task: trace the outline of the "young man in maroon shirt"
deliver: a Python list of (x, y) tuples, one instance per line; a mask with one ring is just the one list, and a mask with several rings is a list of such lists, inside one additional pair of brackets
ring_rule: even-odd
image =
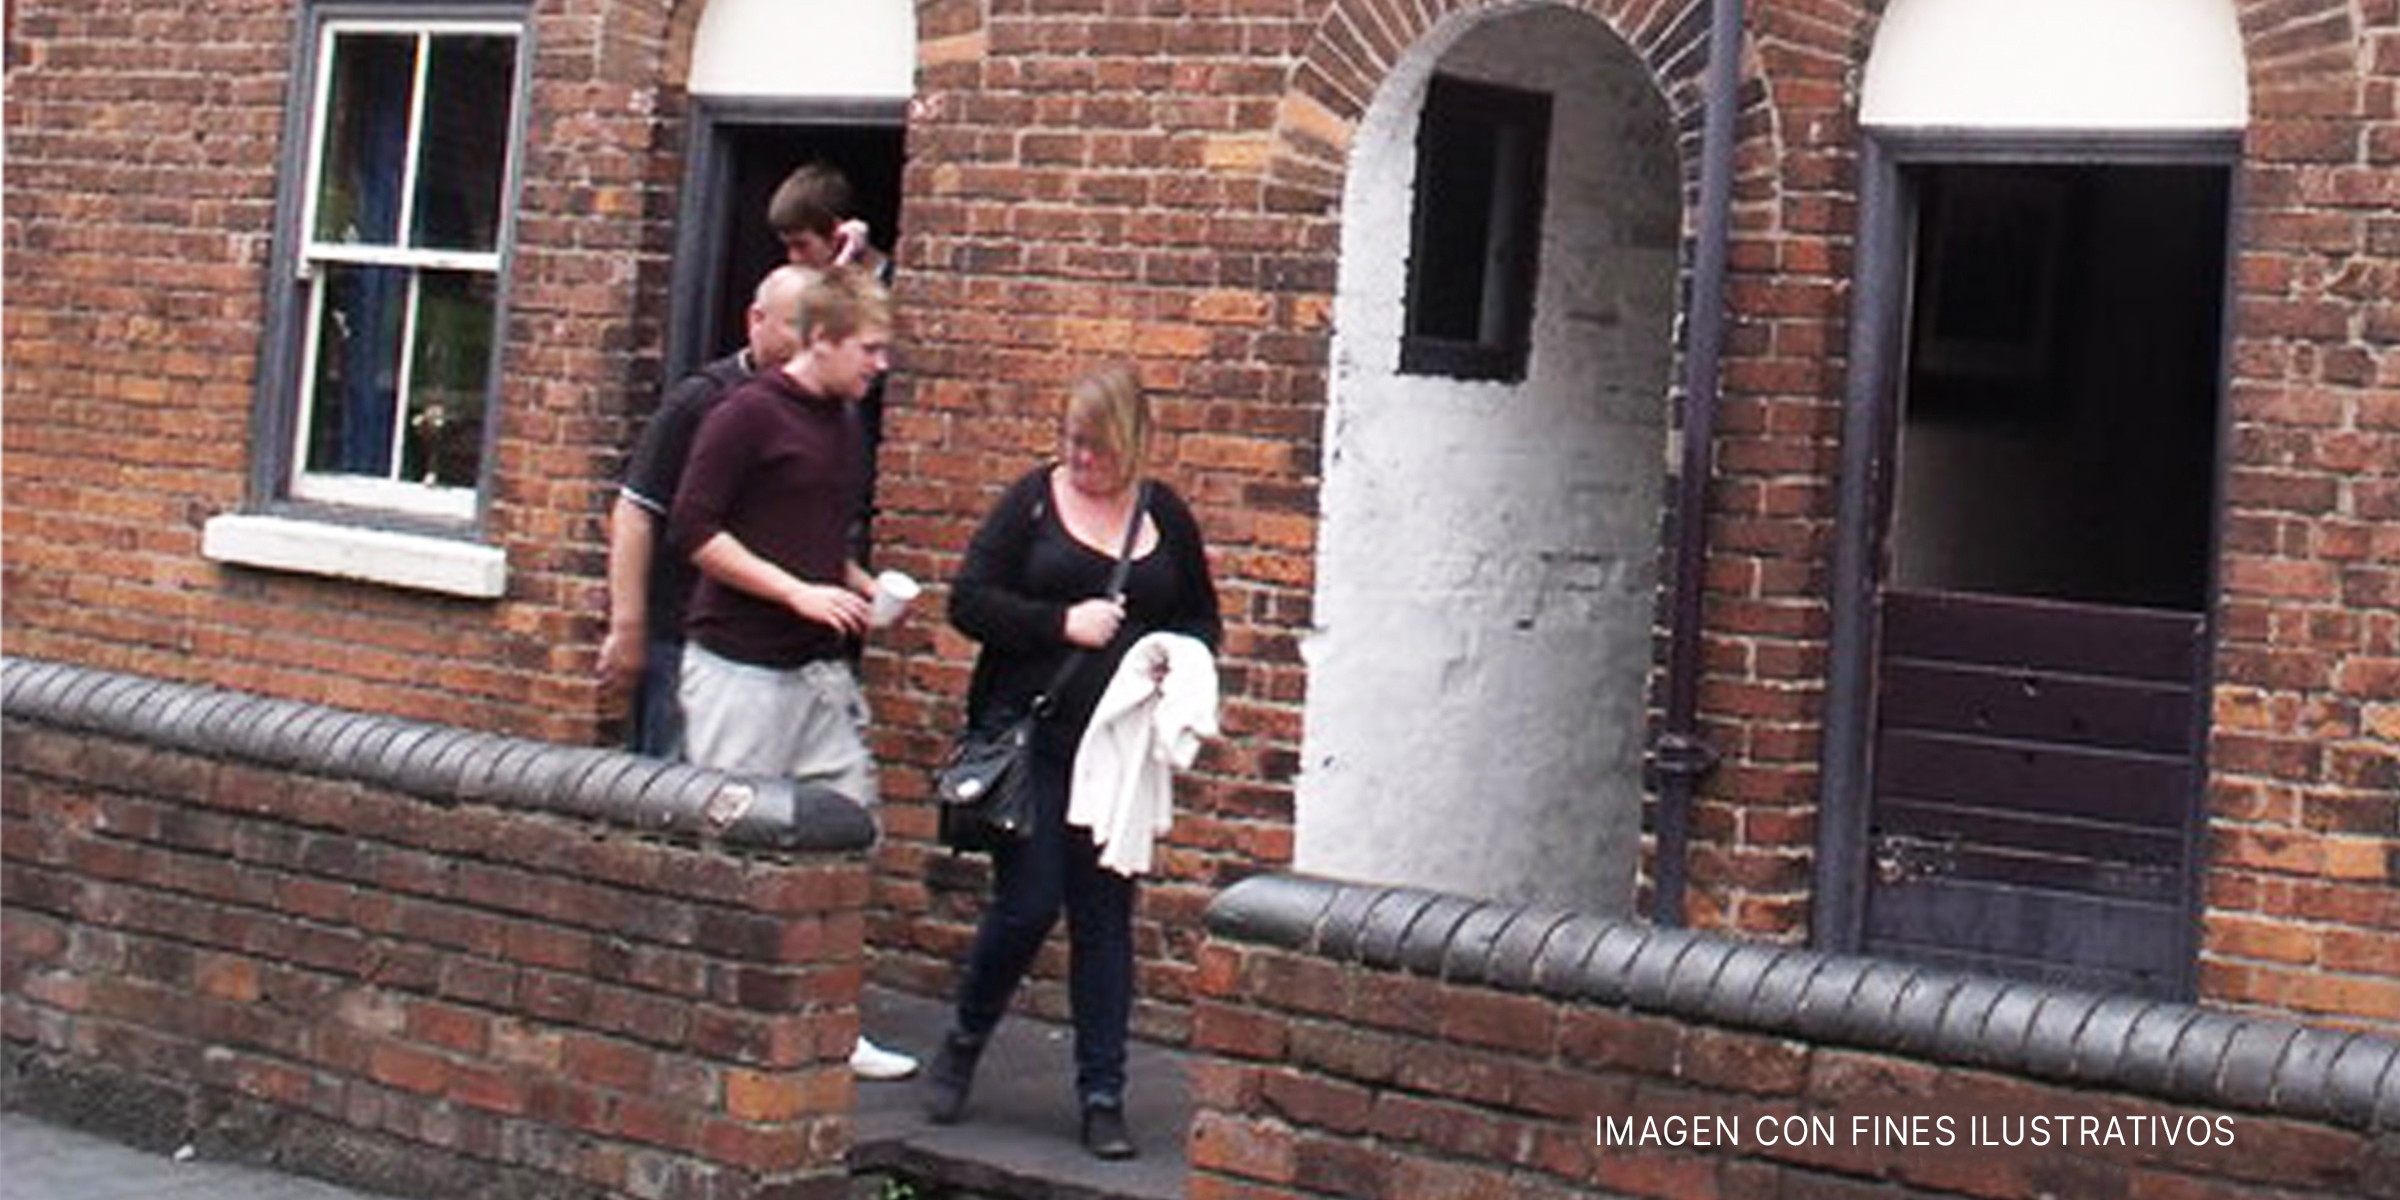
[[(876, 582), (853, 556), (851, 531), (864, 499), (865, 453), (857, 405), (889, 363), (890, 315), (883, 289), (862, 272), (839, 268), (813, 273), (796, 298), (800, 349), (777, 370), (762, 371), (734, 389), (702, 422), (670, 513), (669, 539), (701, 572), (686, 618), (687, 647), (680, 686), (687, 756), (697, 765), (746, 774), (777, 775), (832, 788), (866, 807), (877, 803), (875, 769), (863, 737), (867, 710), (851, 665), (851, 647), (867, 628)], [(913, 1072), (916, 1062), (861, 1038), (851, 1060), (854, 1071), (865, 1078), (898, 1078)]]
[[(790, 327), (800, 273), (777, 270), (762, 281), (748, 315), (748, 345), (741, 354), (711, 362), (677, 383), (664, 397), (631, 454), (624, 483), (610, 520), (608, 564), (611, 615), (598, 660), (602, 682), (612, 695), (631, 698), (630, 749), (659, 757), (683, 757), (679, 686), (684, 639), (684, 604), (693, 586), (693, 570), (684, 556), (660, 549), (667, 517), (698, 425), (708, 411), (751, 373), (781, 365), (798, 337)], [(855, 195), (846, 174), (828, 164), (813, 161), (792, 171), (773, 193), (765, 216), (786, 249), (786, 266), (819, 270), (849, 265), (886, 282), (889, 261), (872, 245), (868, 223), (852, 215)]]

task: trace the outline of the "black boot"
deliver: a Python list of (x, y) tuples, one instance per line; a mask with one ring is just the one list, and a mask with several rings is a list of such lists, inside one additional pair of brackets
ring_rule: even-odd
[(1121, 1104), (1099, 1102), (1086, 1105), (1083, 1110), (1082, 1141), (1088, 1152), (1100, 1159), (1109, 1160), (1129, 1159), (1135, 1156), (1136, 1148), (1128, 1132)]
[(926, 1086), (926, 1115), (936, 1125), (954, 1124), (963, 1116), (980, 1056), (987, 1041), (954, 1030), (946, 1035), (927, 1075)]

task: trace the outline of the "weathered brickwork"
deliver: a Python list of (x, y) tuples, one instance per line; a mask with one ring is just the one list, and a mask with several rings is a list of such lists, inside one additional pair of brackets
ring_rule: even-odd
[(2379, 2), (2244, 6), (2255, 118), (2241, 184), (2231, 376), (2232, 424), (2223, 553), (2202, 994), (2225, 1002), (2400, 1025), (2400, 368), (2400, 6)]
[[(1773, 1198), (2041, 1197), (2387, 1198), (2400, 1194), (2400, 1079), (2389, 1075), (2400, 1042), (2263, 1020), (2242, 1022), (2188, 1008), (1982, 980), (1579, 917), (1289, 878), (1259, 878), (1228, 894), (1212, 914), (1195, 1015), (1190, 1197), (1220, 1200), (1347, 1196)], [(1642, 1121), (1702, 1123), (1696, 1142), (1639, 1144)], [(1599, 1145), (1610, 1118), (1636, 1131), (1633, 1142)]]
[[(7, 341), (7, 627), (13, 652), (565, 741), (591, 742), (600, 721), (589, 658), (601, 592), (601, 500), (636, 400), (651, 395), (658, 341), (656, 295), (665, 287), (668, 199), (656, 184), (658, 144), (678, 127), (660, 97), (671, 5), (633, 0), (533, 17), (536, 62), (504, 360), (495, 496), (485, 535), (509, 555), (509, 595), (497, 605), (428, 598), (367, 586), (222, 568), (200, 557), (202, 523), (244, 504), (297, 8), (280, 0), (213, 0), (168, 11), (132, 4), (35, 4), (11, 10), (8, 34)], [(683, 6), (675, 35), (685, 40), (697, 6)]]
[[(212, 0), (163, 12), (116, 0), (33, 0), (11, 7), (7, 52), (5, 626), (11, 652), (588, 745), (608, 730), (590, 666), (602, 607), (602, 517), (625, 436), (655, 390), (682, 164), (683, 74), (701, 4), (611, 0), (535, 6), (531, 129), (518, 217), (489, 538), (509, 554), (509, 595), (488, 604), (220, 567), (199, 557), (201, 523), (243, 505), (294, 20), (288, 0)], [(994, 490), (1053, 446), (1057, 386), (1099, 355), (1133, 357), (1163, 403), (1162, 474), (1194, 501), (1211, 541), (1227, 611), (1225, 744), (1209, 753), (1142, 905), (1143, 1027), (1173, 1038), (1188, 1033), (1202, 908), (1224, 882), (1291, 861), (1338, 235), (1350, 137), (1406, 47), (1480, 5), (1461, 0), (1213, 0), (1168, 4), (1040, 0), (922, 0), (899, 275), (903, 362), (890, 399), (877, 546), (886, 563), (941, 581)], [(2240, 180), (2202, 995), (2228, 1004), (2400, 1026), (2400, 432), (2400, 8), (2390, 0), (2243, 0), (2253, 113)], [(1828, 589), (1855, 208), (1856, 88), (1881, 6), (1849, 0), (1756, 0), (1748, 5), (1724, 378), (1710, 510), (1702, 721), (1724, 757), (1695, 810), (1690, 921), (1788, 944), (1808, 937), (1829, 620)], [(888, 803), (870, 937), (892, 982), (946, 988), (981, 883), (981, 865), (934, 850), (923, 777), (956, 722), (972, 645), (929, 619), (912, 623), (867, 656)], [(1647, 62), (1681, 125), (1686, 179), (1695, 177), (1705, 6), (1648, 0), (1585, 0)]]
[[(845, 1061), (857, 1030), (868, 872), (858, 853), (775, 853), (650, 836), (575, 816), (459, 801), (438, 785), (422, 794), (142, 736), (147, 713), (102, 729), (38, 723), (13, 712), (4, 728), (7, 920), (0, 969), (10, 1102), (166, 1148), (194, 1141), (396, 1194), (788, 1200), (846, 1195), (853, 1081)], [(463, 743), (453, 758), (502, 761), (494, 746)], [(304, 719), (337, 726), (359, 718), (315, 709)], [(605, 763), (584, 785), (605, 795)]]

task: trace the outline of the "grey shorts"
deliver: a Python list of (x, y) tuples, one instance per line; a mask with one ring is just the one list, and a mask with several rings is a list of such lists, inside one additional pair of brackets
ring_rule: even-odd
[(694, 642), (686, 647), (679, 687), (686, 757), (692, 764), (736, 773), (786, 777), (827, 787), (867, 807), (878, 800), (875, 766), (864, 739), (869, 713), (855, 676), (846, 661), (820, 661), (789, 669), (761, 667), (724, 659)]

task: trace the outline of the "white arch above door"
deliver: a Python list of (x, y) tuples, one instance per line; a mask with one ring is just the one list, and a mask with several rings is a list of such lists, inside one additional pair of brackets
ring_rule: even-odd
[(1861, 89), (1861, 124), (1886, 127), (2075, 130), (2220, 130), (2244, 128), (2248, 118), (2248, 92), (2241, 34), (2231, 0), (1893, 0), (1880, 24)]
[(915, 60), (915, 11), (911, 0), (709, 0), (696, 32), (688, 91), (693, 95), (777, 97), (906, 98), (912, 95)]

